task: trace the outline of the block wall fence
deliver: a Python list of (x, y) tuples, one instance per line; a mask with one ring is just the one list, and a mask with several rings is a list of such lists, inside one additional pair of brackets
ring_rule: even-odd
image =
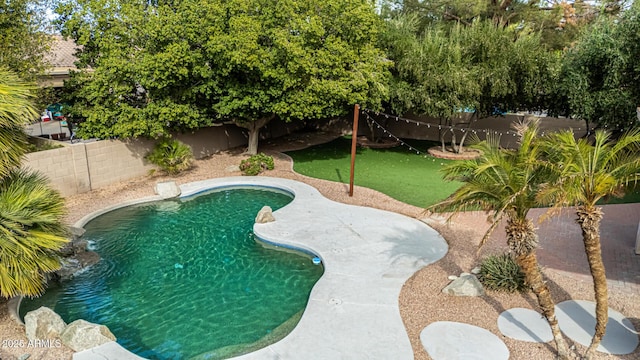
[[(154, 167), (143, 159), (153, 147), (155, 141), (149, 140), (137, 139), (135, 140), (108, 140), (71, 144), (61, 143), (65, 147), (28, 154), (22, 166), (39, 171), (50, 179), (51, 185), (65, 196), (86, 192), (118, 182), (145, 175)], [(247, 134), (245, 130), (233, 125), (224, 125), (200, 129), (191, 133), (176, 134), (175, 138), (191, 146), (196, 159), (201, 159), (221, 151), (247, 144)], [(417, 126), (413, 123), (380, 117), (376, 119), (390, 132), (398, 137), (438, 141), (437, 119), (420, 116), (407, 116), (425, 124), (429, 123), (437, 126)], [(353, 114), (344, 117), (317, 121), (307, 124), (307, 129), (346, 134), (351, 134)], [(541, 132), (572, 128), (577, 136), (582, 136), (586, 133), (583, 122), (571, 119), (539, 118)], [(495, 131), (510, 130), (513, 123), (523, 120), (524, 116), (508, 115), (504, 117), (492, 117), (473, 122), (471, 129), (491, 129)], [(303, 122), (286, 123), (279, 121), (272, 121), (261, 130), (261, 139), (277, 138), (305, 127)], [(365, 116), (360, 115), (358, 135), (369, 135), (370, 131)], [(503, 135), (500, 146), (509, 147), (516, 146), (517, 137)], [(377, 128), (378, 136), (385, 136)], [(49, 141), (39, 138), (35, 141)], [(477, 134), (483, 139), (483, 134)]]
[[(27, 154), (22, 167), (38, 171), (49, 179), (51, 186), (60, 192), (63, 196), (67, 196), (90, 191), (118, 182), (146, 175), (154, 167), (143, 158), (154, 147), (154, 140), (136, 139), (134, 140), (102, 140), (90, 142), (81, 142), (73, 144), (54, 142), (64, 147)], [(176, 134), (175, 138), (185, 143), (191, 147), (196, 159), (201, 159), (221, 151), (247, 144), (247, 135), (244, 130), (234, 125), (224, 125), (204, 128), (192, 133)], [(302, 126), (296, 123), (287, 124), (280, 122), (274, 122), (267, 125), (261, 133), (264, 138), (283, 136)], [(35, 142), (50, 141), (45, 139), (33, 138)]]

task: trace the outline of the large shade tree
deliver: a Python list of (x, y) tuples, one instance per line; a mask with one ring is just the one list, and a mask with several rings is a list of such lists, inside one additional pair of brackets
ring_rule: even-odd
[[(459, 24), (450, 28), (428, 27), (423, 33), (418, 30), (418, 18), (413, 15), (404, 15), (387, 22), (387, 30), (381, 41), (394, 63), (389, 104), (390, 110), (398, 115), (410, 111), (439, 118), (442, 124), (448, 127), (456, 125), (455, 116), (465, 109), (473, 109), (476, 116), (490, 116), (496, 106), (504, 109), (539, 110), (546, 100), (557, 58), (548, 52), (541, 42), (540, 34), (524, 28), (501, 27), (488, 20), (476, 20), (469, 26)], [(461, 152), (465, 131), (458, 147), (453, 136), (451, 142), (454, 152)], [(445, 146), (444, 132), (440, 132), (443, 151)], [(463, 125), (470, 126), (470, 120)]]
[(608, 294), (606, 274), (601, 252), (600, 225), (603, 215), (602, 208), (598, 206), (598, 201), (611, 196), (623, 196), (626, 186), (637, 183), (640, 179), (640, 131), (636, 130), (625, 134), (614, 142), (607, 132), (597, 131), (593, 143), (586, 139), (576, 140), (572, 131), (565, 131), (548, 135), (544, 143), (543, 150), (548, 169), (552, 171), (551, 181), (543, 187), (538, 195), (538, 199), (545, 203), (552, 203), (556, 207), (571, 205), (576, 205), (577, 222), (582, 230), (583, 240), (591, 273), (593, 278), (596, 303), (596, 323), (594, 335), (585, 355), (587, 359), (592, 358), (605, 333), (608, 319)]
[(640, 68), (638, 60), (640, 56), (640, 2), (636, 2), (618, 17), (601, 18), (574, 46), (567, 50), (563, 58), (558, 87), (559, 98), (564, 101), (557, 101), (555, 111), (586, 121), (589, 127), (594, 123), (603, 128), (622, 131), (630, 129), (638, 125), (636, 110), (640, 105)]
[(500, 27), (523, 26), (541, 33), (543, 43), (551, 49), (562, 49), (576, 39), (581, 29), (588, 24), (601, 13), (613, 13), (620, 10), (619, 2), (609, 2), (610, 6), (595, 6), (590, 3), (582, 1), (558, 1), (486, 0), (378, 0), (381, 14), (384, 18), (392, 18), (400, 14), (416, 14), (420, 20), (420, 27), (425, 28), (436, 24), (447, 26), (462, 25), (469, 26), (478, 20), (487, 20)]
[(371, 108), (377, 108), (385, 96), (389, 62), (376, 46), (380, 22), (370, 2), (365, 0), (206, 1), (200, 0), (156, 1), (126, 1), (74, 0), (60, 8), (64, 32), (85, 48), (78, 54), (81, 66), (92, 69), (75, 75), (77, 86), (74, 113), (85, 119), (77, 131), (81, 136), (160, 137), (176, 130), (194, 129), (209, 125), (214, 121), (231, 121), (249, 131), (249, 153), (257, 153), (259, 129), (276, 117), (284, 120), (324, 118), (344, 114), (355, 102)]
[(48, 187), (46, 178), (33, 172), (18, 169), (26, 148), (26, 144), (23, 126), (37, 116), (31, 104), (33, 88), (20, 80), (13, 74), (0, 67), (0, 293), (1, 297), (24, 296), (37, 296), (45, 290), (45, 274), (60, 268), (58, 251), (67, 241), (65, 237), (66, 229), (63, 225), (64, 207), (63, 201), (58, 192)]
[(49, 49), (50, 37), (45, 31), (47, 24), (47, 19), (43, 14), (46, 0), (6, 0), (0, 3), (0, 44), (2, 44), (2, 51), (0, 51), (0, 67), (4, 67), (19, 75), (23, 79), (33, 80), (46, 68), (47, 64), (44, 55)]
[(540, 164), (540, 145), (537, 124), (521, 124), (517, 129), (520, 136), (518, 149), (512, 150), (499, 148), (499, 138), (490, 136), (488, 140), (473, 146), (483, 153), (478, 159), (453, 163), (443, 168), (445, 179), (460, 181), (464, 184), (444, 201), (431, 207), (433, 211), (450, 211), (457, 212), (480, 208), (490, 213), (491, 225), (480, 244), (484, 243), (501, 221), (506, 218), (506, 237), (509, 248), (515, 256), (516, 261), (524, 273), (526, 283), (535, 294), (543, 314), (551, 326), (559, 357), (566, 360), (569, 355), (568, 349), (560, 330), (555, 314), (554, 303), (537, 261), (536, 252), (538, 245), (538, 239), (533, 223), (527, 216), (530, 209), (538, 205), (536, 197), (539, 188), (548, 178), (548, 170)]

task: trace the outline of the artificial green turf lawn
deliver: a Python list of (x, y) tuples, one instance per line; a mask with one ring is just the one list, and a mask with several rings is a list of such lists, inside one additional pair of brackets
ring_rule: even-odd
[[(451, 161), (431, 157), (425, 151), (436, 144), (432, 142), (411, 140), (409, 144), (421, 151), (420, 156), (407, 147), (401, 146), (389, 149), (372, 149), (358, 147), (356, 156), (354, 184), (379, 191), (403, 202), (420, 207), (426, 207), (446, 198), (460, 186), (461, 182), (448, 182), (443, 180), (440, 168)], [(342, 137), (328, 143), (286, 153), (294, 159), (294, 171), (312, 177), (345, 183), (349, 184), (350, 168), (351, 137)]]
[[(426, 207), (446, 198), (458, 188), (463, 183), (443, 181), (439, 168), (452, 161), (434, 158), (426, 154), (426, 149), (437, 144), (427, 141), (409, 140), (410, 145), (422, 152), (419, 156), (404, 145), (389, 149), (381, 149), (357, 148), (354, 182), (356, 185), (374, 189), (403, 202), (420, 207)], [(294, 159), (294, 171), (311, 177), (340, 182), (348, 184), (350, 172), (351, 137), (341, 137), (331, 142), (301, 150), (286, 153)], [(640, 186), (634, 190), (630, 190), (623, 198), (611, 198), (598, 203), (616, 204), (640, 202)]]

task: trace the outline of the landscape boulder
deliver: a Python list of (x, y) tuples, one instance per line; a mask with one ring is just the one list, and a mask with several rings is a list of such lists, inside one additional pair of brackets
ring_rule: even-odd
[(441, 292), (448, 294), (456, 296), (480, 296), (485, 294), (484, 290), (482, 285), (475, 275), (471, 274), (463, 273), (461, 276), (454, 280), (447, 286)]
[(273, 215), (272, 210), (269, 206), (264, 206), (258, 213), (254, 222), (262, 224), (263, 223), (267, 223), (275, 221), (275, 219)]
[(177, 197), (181, 195), (181, 191), (178, 185), (173, 181), (168, 181), (164, 182), (158, 182), (155, 186), (155, 193), (163, 198), (163, 199), (167, 199)]
[(68, 280), (74, 277), (78, 273), (82, 272), (86, 268), (99, 262), (101, 258), (96, 252), (90, 251), (85, 251), (76, 254), (72, 256), (62, 258), (61, 263), (61, 268), (55, 272), (55, 276), (51, 279), (58, 280)]
[(74, 240), (78, 239), (83, 236), (86, 231), (84, 228), (80, 228), (71, 226), (69, 227), (69, 231), (72, 236)]
[(36, 310), (31, 311), (26, 314), (24, 319), (25, 325), (26, 335), (29, 340), (41, 340), (58, 338), (65, 328), (66, 324), (62, 318), (59, 315), (49, 308), (45, 307), (41, 307)]
[(64, 344), (76, 352), (87, 350), (112, 341), (117, 339), (106, 326), (92, 323), (80, 319), (73, 322), (66, 326), (60, 337), (63, 344)]

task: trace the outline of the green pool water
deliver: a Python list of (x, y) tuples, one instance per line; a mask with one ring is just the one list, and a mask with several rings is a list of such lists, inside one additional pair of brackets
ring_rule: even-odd
[(255, 350), (278, 340), (293, 329), (306, 305), (310, 291), (323, 272), (322, 266), (314, 265), (310, 255), (265, 245), (255, 240), (252, 230), (255, 217), (262, 206), (267, 205), (276, 210), (290, 202), (293, 197), (284, 193), (255, 188), (251, 189), (228, 189), (211, 192), (187, 199), (156, 202), (118, 209), (95, 218), (86, 225), (84, 237), (101, 257), (101, 261), (71, 280), (54, 285), (40, 298), (23, 300), (20, 309), (21, 316), (41, 306), (47, 306), (55, 310), (67, 323), (79, 319), (107, 325), (122, 346), (139, 355), (151, 359), (220, 359)]

